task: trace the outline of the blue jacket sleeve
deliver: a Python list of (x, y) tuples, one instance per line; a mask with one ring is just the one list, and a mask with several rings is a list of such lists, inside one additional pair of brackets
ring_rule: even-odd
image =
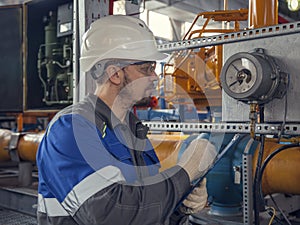
[(135, 168), (131, 165), (122, 165), (123, 167), (117, 166), (116, 159), (106, 151), (104, 146), (99, 137), (99, 132), (93, 124), (80, 117), (71, 117), (73, 118), (64, 117), (59, 119), (51, 126), (39, 148), (38, 157), (39, 172), (43, 175), (43, 181), (48, 190), (39, 190), (39, 193), (45, 196), (49, 193), (54, 196), (72, 218), (79, 224), (85, 225), (114, 224), (130, 225), (139, 224), (169, 224), (171, 215), (174, 211), (177, 204), (190, 187), (190, 182), (188, 176), (184, 170), (178, 166), (172, 168), (156, 175), (144, 179), (135, 183), (128, 183), (122, 174), (128, 170)]

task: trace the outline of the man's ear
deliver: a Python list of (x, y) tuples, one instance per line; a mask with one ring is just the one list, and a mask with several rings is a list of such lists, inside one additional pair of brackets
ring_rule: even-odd
[(121, 78), (119, 73), (120, 69), (120, 68), (114, 65), (109, 65), (106, 69), (107, 74), (109, 75), (109, 79), (113, 84), (118, 85), (121, 83)]

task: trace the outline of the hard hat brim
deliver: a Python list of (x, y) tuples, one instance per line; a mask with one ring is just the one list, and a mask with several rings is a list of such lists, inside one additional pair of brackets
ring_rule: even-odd
[[(145, 61), (160, 61), (168, 57), (168, 55), (164, 53), (156, 52), (156, 53), (149, 55), (145, 55), (145, 57), (136, 58), (134, 57), (130, 57), (130, 56), (125, 58), (111, 57), (107, 56), (106, 55), (105, 60), (110, 59), (115, 60), (113, 59), (126, 60)], [(103, 55), (98, 57), (90, 57), (84, 58), (83, 56), (80, 60), (80, 70), (84, 72), (88, 72), (93, 66), (94, 65), (104, 59)]]

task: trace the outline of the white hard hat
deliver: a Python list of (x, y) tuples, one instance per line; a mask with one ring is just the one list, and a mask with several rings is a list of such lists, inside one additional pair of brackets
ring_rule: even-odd
[(90, 27), (83, 36), (83, 40), (81, 50), (80, 66), (82, 71), (87, 72), (99, 61), (107, 59), (119, 59), (143, 61), (155, 61), (164, 59), (168, 55), (158, 52), (155, 39), (153, 34), (143, 21), (137, 18), (123, 15), (111, 15), (99, 19), (92, 23)]

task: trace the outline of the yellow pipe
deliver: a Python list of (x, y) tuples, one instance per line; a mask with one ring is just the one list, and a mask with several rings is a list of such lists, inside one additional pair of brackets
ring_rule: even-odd
[(249, 12), (248, 16), (249, 28), (257, 28), (261, 27), (274, 25), (278, 24), (278, 0), (249, 0)]
[(189, 136), (187, 135), (164, 135), (162, 134), (156, 135), (152, 134), (154, 135), (148, 135), (148, 137), (155, 150), (158, 157), (160, 161), (161, 167), (161, 171), (162, 171), (175, 165), (177, 161), (178, 157), (179, 150), (183, 140), (184, 140)]
[[(40, 133), (35, 133), (21, 134), (17, 145), (17, 151), (20, 158), (21, 159), (25, 161), (30, 161), (35, 162), (36, 154), (38, 147), (39, 144), (42, 138), (44, 133), (42, 132)], [(0, 129), (0, 161), (7, 161), (10, 159), (9, 150), (9, 145), (11, 138), (12, 132), (8, 130), (2, 129)]]
[[(264, 174), (262, 178), (262, 189), (264, 194), (279, 193), (300, 194), (300, 147), (285, 150), (280, 153), (271, 160), (265, 170)], [(183, 136), (163, 135), (160, 138), (160, 135), (150, 135), (149, 138), (154, 147), (159, 159), (162, 160), (162, 170), (169, 168), (175, 165), (177, 161), (178, 157), (178, 153), (180, 149), (182, 142), (187, 136)], [(271, 140), (265, 142), (265, 148), (263, 158), (264, 159), (274, 151), (282, 145), (281, 145)], [(257, 160), (258, 152), (257, 148), (253, 157), (253, 170), (255, 170)]]
[[(264, 194), (279, 193), (300, 194), (300, 147), (297, 147), (289, 149), (283, 151), (277, 155), (271, 160), (266, 168), (262, 178), (262, 188)], [(161, 170), (164, 170), (173, 166), (177, 163), (178, 153), (183, 142), (189, 135), (171, 134), (158, 134), (160, 135), (151, 134), (149, 138), (161, 162), (162, 167)], [(39, 133), (24, 134), (20, 138), (17, 147), (19, 157), (23, 160), (35, 162), (37, 148), (43, 136), (43, 132)], [(11, 138), (12, 132), (8, 130), (0, 129), (0, 161), (6, 161), (10, 159), (8, 151), (8, 146)], [(265, 142), (265, 146), (263, 158), (264, 159), (282, 145), (274, 142), (271, 140)], [(253, 157), (253, 168), (254, 170), (257, 160), (258, 150), (257, 149)]]
[(42, 133), (33, 134), (35, 133), (23, 135), (20, 139), (18, 145), (18, 153), (20, 158), (24, 160), (29, 161), (35, 162), (36, 160), (36, 153), (40, 142), (44, 134), (44, 132), (40, 132)]
[[(296, 147), (284, 150), (276, 155), (273, 159), (270, 160), (264, 172), (262, 179), (262, 189), (264, 194), (281, 193), (295, 194), (299, 195), (300, 193), (300, 147)], [(264, 150), (263, 161), (269, 155), (277, 149), (284, 145), (270, 141), (266, 141)], [(255, 166), (257, 161), (258, 151), (256, 151), (253, 158), (253, 168), (255, 171)]]

